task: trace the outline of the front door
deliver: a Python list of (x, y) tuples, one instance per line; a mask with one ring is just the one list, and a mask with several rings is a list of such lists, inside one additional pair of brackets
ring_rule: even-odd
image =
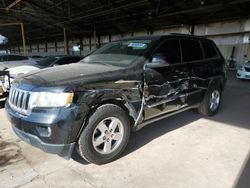
[(156, 68), (146, 68), (145, 71), (144, 96), (145, 98), (145, 108), (144, 110), (145, 120), (167, 113), (175, 111), (186, 106), (186, 92), (188, 88), (187, 77), (187, 69), (186, 64), (180, 63), (182, 62), (180, 46), (180, 42), (179, 39), (168, 39), (161, 44), (151, 58), (158, 57), (162, 57), (170, 65)]

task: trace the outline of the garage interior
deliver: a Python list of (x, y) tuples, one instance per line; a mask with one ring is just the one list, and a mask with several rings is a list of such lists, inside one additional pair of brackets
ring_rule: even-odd
[[(0, 53), (18, 54), (27, 56), (76, 55), (84, 56), (103, 45), (125, 37), (147, 35), (163, 35), (169, 33), (181, 33), (191, 35), (196, 35), (211, 39), (216, 43), (227, 62), (235, 62), (234, 70), (228, 70), (228, 80), (221, 109), (219, 114), (209, 118), (198, 115), (192, 111), (188, 111), (152, 124), (133, 134), (132, 139), (123, 157), (112, 163), (102, 166), (93, 165), (81, 160), (77, 156), (69, 161), (47, 154), (20, 141), (14, 134), (5, 114), (4, 108), (0, 110), (0, 117), (2, 122), (0, 126), (0, 187), (118, 187), (233, 187), (246, 188), (250, 187), (250, 120), (249, 116), (250, 96), (250, 81), (240, 81), (235, 78), (235, 69), (244, 63), (244, 54), (250, 59), (250, 0), (181, 0), (177, 1), (151, 0), (95, 0), (91, 1), (61, 0), (0, 0), (0, 35), (7, 38), (0, 46)], [(76, 46), (79, 50), (74, 50)]]
[[(13, 54), (44, 55), (60, 55), (73, 53), (73, 46), (80, 45), (80, 55), (86, 55), (96, 48), (105, 44), (111, 41), (130, 36), (135, 36), (152, 34), (157, 35), (167, 33), (179, 33), (192, 34), (206, 37), (214, 40), (227, 60), (231, 59), (233, 47), (235, 48), (234, 53), (232, 58), (239, 64), (241, 63), (245, 54), (250, 56), (249, 42), (250, 26), (249, 11), (250, 1), (244, 0), (219, 1), (215, 0), (205, 1), (198, 0), (186, 1), (166, 1), (156, 0), (128, 1), (112, 1), (108, 0), (86, 1), (69, 1), (65, 0), (59, 1), (21, 1), (3, 0), (0, 6), (1, 19), (0, 22), (0, 33), (4, 36), (8, 38), (8, 43), (1, 46), (1, 50), (6, 50)], [(21, 27), (22, 22), (24, 30), (25, 48), (23, 45)]]

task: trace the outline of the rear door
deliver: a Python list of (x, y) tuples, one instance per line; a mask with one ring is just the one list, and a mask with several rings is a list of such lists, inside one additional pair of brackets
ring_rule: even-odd
[(181, 54), (180, 43), (179, 39), (168, 39), (161, 44), (157, 49), (154, 54), (164, 56), (166, 60), (170, 65), (166, 67), (156, 68), (147, 68), (145, 71), (145, 85), (144, 89), (146, 106), (144, 111), (145, 115), (145, 119), (149, 119), (157, 116), (177, 110), (185, 106), (186, 104), (186, 65), (181, 63)]
[(213, 72), (213, 67), (209, 60), (205, 59), (204, 56), (204, 52), (201, 43), (199, 39), (181, 39), (181, 48), (183, 60), (183, 64), (184, 63), (187, 65), (188, 79), (187, 102), (189, 106), (195, 105), (200, 103), (203, 99), (204, 93), (206, 89), (205, 85), (207, 85), (205, 83), (209, 81), (208, 79), (211, 74), (209, 73)]
[(216, 46), (215, 45), (212, 41), (204, 40), (205, 41), (201, 41), (202, 46), (204, 53), (205, 58), (206, 60), (209, 64), (208, 66), (209, 68), (206, 72), (207, 76), (212, 77), (218, 75), (218, 72), (219, 74), (221, 70), (225, 70), (223, 69), (224, 65), (224, 59), (222, 58), (221, 57), (217, 50)]

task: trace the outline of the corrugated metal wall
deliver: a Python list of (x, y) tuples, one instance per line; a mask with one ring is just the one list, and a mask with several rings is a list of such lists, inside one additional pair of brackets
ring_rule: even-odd
[(194, 35), (199, 35), (206, 36), (214, 41), (218, 46), (225, 58), (225, 59), (229, 60), (232, 54), (233, 47), (235, 47), (234, 59), (238, 65), (242, 63), (243, 63), (244, 55), (250, 55), (250, 54), (248, 54), (249, 43), (250, 29), (250, 19), (243, 19), (245, 20), (231, 21), (214, 23), (210, 24), (204, 24), (195, 26), (195, 30)]
[[(246, 20), (231, 21), (197, 25), (194, 28), (194, 34), (204, 36), (211, 39), (215, 41), (224, 56), (227, 60), (230, 59), (232, 52), (233, 47), (235, 47), (235, 56), (234, 58), (238, 65), (243, 62), (244, 54), (247, 54), (248, 50), (249, 43), (250, 27), (250, 19), (244, 19)], [(64, 54), (64, 41), (58, 41), (55, 43), (47, 43), (47, 46), (43, 43), (39, 44), (33, 44), (27, 48), (29, 55), (60, 55)], [(103, 45), (111, 41), (117, 40), (123, 37), (136, 36), (144, 35), (148, 35), (148, 31), (144, 30), (131, 33), (119, 34), (107, 36), (100, 36), (100, 45)], [(170, 33), (183, 33), (188, 34), (192, 31), (190, 26), (183, 26), (181, 27), (176, 27), (164, 29), (156, 30), (152, 33), (156, 35)], [(81, 54), (86, 55), (90, 52), (96, 48), (94, 37), (93, 35), (91, 38), (82, 38), (82, 49)], [(72, 39), (68, 41), (69, 49), (69, 53), (72, 54), (72, 47), (77, 44), (81, 42), (80, 39)], [(18, 46), (10, 48), (12, 53), (18, 53), (22, 51), (22, 47), (16, 47)], [(96, 36), (96, 42), (98, 42), (98, 38)]]

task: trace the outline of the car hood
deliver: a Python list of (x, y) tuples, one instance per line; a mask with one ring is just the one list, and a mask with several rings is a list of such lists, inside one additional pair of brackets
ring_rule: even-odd
[(10, 75), (25, 74), (32, 71), (39, 70), (41, 69), (38, 68), (33, 66), (23, 65), (24, 66), (13, 67), (6, 70), (10, 72)]
[(110, 66), (98, 64), (96, 64), (74, 63), (76, 64), (72, 64), (59, 66), (48, 68), (43, 69), (38, 71), (33, 71), (20, 77), (20, 78), (15, 81), (18, 83), (23, 83), (46, 87), (47, 86), (56, 86), (69, 84), (73, 84), (74, 82), (78, 82), (80, 81), (82, 83), (97, 81), (97, 80), (102, 81), (107, 77), (112, 77), (112, 72), (118, 72), (115, 70), (122, 69), (124, 68), (114, 66)]

